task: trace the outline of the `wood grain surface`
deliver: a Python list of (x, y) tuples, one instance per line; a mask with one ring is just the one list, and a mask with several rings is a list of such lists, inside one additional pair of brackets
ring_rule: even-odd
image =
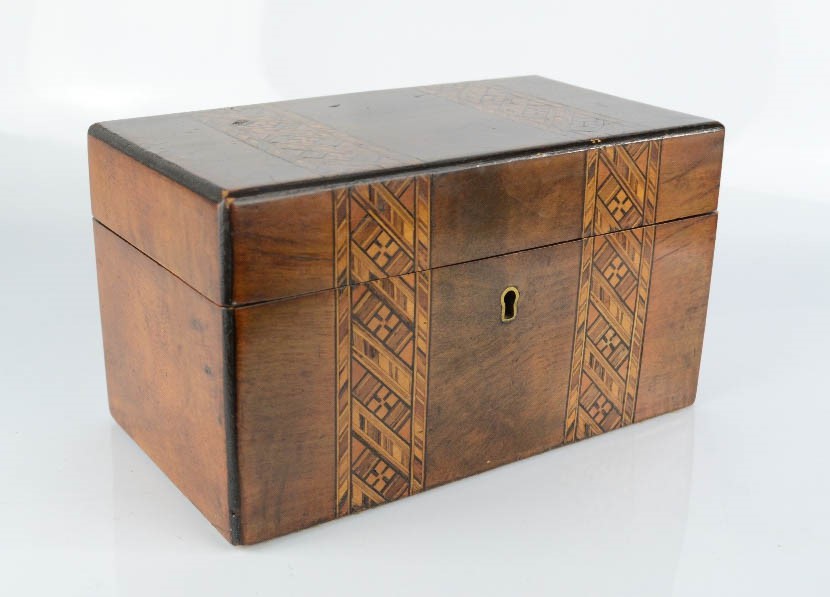
[[(427, 486), (431, 487), (525, 457), (562, 443), (565, 403), (578, 285), (580, 244), (573, 242), (560, 245), (433, 270), (434, 291), (432, 304), (430, 378), (428, 401), (426, 467)], [(520, 292), (516, 318), (507, 324), (501, 321), (501, 293), (507, 286), (515, 286)]]
[(585, 152), (575, 152), (554, 156), (533, 158), (471, 168), (464, 168), (434, 175), (432, 194), (432, 267), (436, 267), (474, 260), (580, 238), (585, 172)]
[(231, 232), (233, 241), (232, 252), (233, 279), (232, 301), (236, 304), (244, 304), (311, 292), (334, 287), (333, 270), (333, 210), (331, 192), (322, 192), (242, 204), (232, 203), (230, 213)]
[(237, 404), (239, 475), (241, 498), (242, 543), (252, 543), (300, 529), (335, 517), (335, 394), (334, 291), (324, 291), (312, 295), (236, 310)]
[(113, 417), (221, 533), (231, 541), (225, 417), (223, 310), (200, 295), (97, 222), (94, 227), (109, 405)]
[(223, 254), (220, 250), (220, 205), (213, 203), (94, 137), (88, 137), (90, 188), (93, 216), (124, 239), (216, 303), (222, 303)]
[(642, 362), (637, 405), (634, 418), (638, 421), (690, 405), (695, 400), (708, 301), (718, 214), (713, 214), (667, 223), (656, 228), (655, 251)]
[(724, 129), (707, 132), (663, 139), (663, 150), (660, 168), (660, 198), (657, 208), (657, 221), (662, 222), (715, 211), (717, 208), (721, 173), (724, 138)]

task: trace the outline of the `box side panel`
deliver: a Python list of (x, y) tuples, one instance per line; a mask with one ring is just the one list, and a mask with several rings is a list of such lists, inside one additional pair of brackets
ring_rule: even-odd
[(721, 172), (725, 130), (721, 128), (708, 132), (667, 138), (663, 140), (661, 157), (657, 209), (657, 222), (664, 222), (694, 215), (701, 215), (717, 210)]
[(241, 498), (242, 543), (253, 543), (300, 529), (333, 518), (335, 513), (335, 333), (334, 291), (325, 291), (288, 300), (242, 308), (236, 310), (237, 407), (239, 474)]
[(109, 401), (112, 416), (222, 534), (230, 540), (225, 425), (222, 308), (216, 306), (100, 224), (94, 223), (96, 253)]
[(642, 364), (635, 420), (641, 420), (689, 405), (695, 400), (708, 300), (717, 222), (717, 213), (706, 216), (670, 223), (657, 227), (650, 297), (645, 329)]
[(215, 302), (222, 303), (222, 253), (220, 249), (220, 213), (224, 205), (207, 200), (96, 138), (88, 137), (90, 184), (93, 216), (100, 222)]
[(333, 262), (333, 192), (324, 192), (249, 204), (233, 204), (231, 208), (231, 224), (233, 232), (233, 301), (240, 304), (305, 293), (334, 287)]

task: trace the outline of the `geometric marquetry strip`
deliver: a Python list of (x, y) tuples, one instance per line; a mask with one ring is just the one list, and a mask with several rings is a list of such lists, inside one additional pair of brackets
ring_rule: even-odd
[(595, 235), (638, 227), (655, 223), (656, 217), (657, 183), (660, 162), (661, 140), (614, 145), (586, 151), (586, 182), (583, 225), (583, 238)]
[(584, 139), (587, 134), (603, 137), (619, 133), (623, 128), (623, 123), (618, 119), (585, 110), (486, 81), (471, 82), (428, 86), (419, 88), (419, 90), (483, 112), (572, 139)]
[(340, 516), (417, 492), (423, 489), (429, 343), (430, 291), (429, 253), (430, 185), (429, 177), (411, 177), (339, 189), (334, 194), (335, 264), (337, 328), (336, 348), (337, 370), (336, 393), (336, 467), (337, 515)]
[(213, 110), (191, 113), (190, 117), (213, 129), (217, 130), (259, 150), (311, 172), (321, 175), (336, 175), (347, 171), (390, 168), (411, 163), (411, 158), (352, 136), (338, 129), (293, 112), (284, 107), (270, 104), (237, 107), (231, 110)]
[(639, 377), (643, 338), (654, 251), (657, 190), (661, 140), (604, 147), (586, 152), (586, 174), (581, 263), (575, 331), (565, 419), (565, 441), (569, 442), (602, 433), (633, 422)]

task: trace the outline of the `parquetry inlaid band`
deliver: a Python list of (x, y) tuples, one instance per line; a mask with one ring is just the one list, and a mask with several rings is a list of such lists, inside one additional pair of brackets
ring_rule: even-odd
[(586, 152), (586, 175), (581, 264), (572, 361), (565, 418), (565, 441), (569, 442), (605, 432), (633, 422), (654, 250), (656, 207), (661, 140), (603, 147)]
[(423, 92), (442, 97), (455, 103), (539, 129), (556, 133), (565, 137), (582, 138), (587, 134), (606, 136), (618, 133), (625, 127), (621, 120), (515, 90), (489, 81), (474, 81), (461, 83), (426, 86), (418, 89)]
[(336, 442), (336, 514), (340, 516), (423, 490), (427, 396), (430, 301), (429, 242), (430, 178), (412, 177), (340, 189), (334, 193), (335, 264), (337, 329)]
[(355, 137), (339, 129), (293, 112), (284, 107), (273, 104), (260, 104), (220, 110), (212, 110), (190, 113), (189, 117), (257, 149), (316, 174), (323, 175), (337, 175), (343, 172), (396, 167), (412, 163), (415, 158), (397, 153)]

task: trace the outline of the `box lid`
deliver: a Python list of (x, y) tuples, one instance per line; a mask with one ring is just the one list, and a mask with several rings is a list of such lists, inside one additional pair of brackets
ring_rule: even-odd
[(93, 213), (97, 219), (212, 300), (221, 304), (248, 304), (447, 265), (715, 210), (724, 130), (719, 123), (532, 76), (361, 93), (106, 122), (90, 127), (90, 164)]

